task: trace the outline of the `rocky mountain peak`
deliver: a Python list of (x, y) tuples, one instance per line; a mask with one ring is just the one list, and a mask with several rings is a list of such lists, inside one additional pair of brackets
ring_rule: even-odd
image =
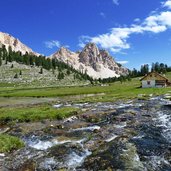
[(66, 47), (62, 47), (56, 52), (59, 53), (61, 55), (69, 55), (73, 53), (74, 52), (72, 52), (68, 49)]
[(94, 66), (92, 67), (96, 70), (97, 69), (95, 64), (100, 62), (102, 59), (100, 57), (100, 52), (97, 46), (93, 43), (88, 43), (90, 44), (87, 44), (79, 55), (79, 61), (87, 66)]
[(72, 52), (68, 50), (68, 49), (64, 47), (59, 49), (55, 54), (51, 55), (52, 58), (56, 58), (61, 61), (62, 61), (71, 65), (76, 69), (82, 71), (80, 72), (85, 72), (89, 75), (95, 78), (100, 78), (117, 77), (121, 75), (124, 75), (128, 73), (128, 70), (125, 68), (118, 66), (118, 65), (114, 60), (114, 59), (109, 53), (107, 50), (100, 50), (95, 43), (88, 43), (83, 49), (82, 51), (78, 52)]
[(78, 54), (71, 51), (65, 47), (61, 47), (57, 52), (52, 55), (51, 54), (51, 58), (55, 58), (61, 61), (73, 66), (74, 65), (76, 64), (76, 61), (78, 57)]
[(99, 54), (99, 50), (96, 44), (94, 43), (88, 43), (84, 48), (82, 51), (82, 52), (86, 53), (91, 56), (91, 55), (96, 56), (100, 55)]
[(98, 52), (98, 48), (97, 45), (95, 43), (91, 43), (91, 42), (87, 44), (86, 44), (83, 50), (83, 51), (87, 49), (94, 51), (96, 51), (97, 50)]
[(8, 50), (8, 47), (11, 46), (12, 50), (16, 52), (19, 51), (23, 54), (25, 54), (27, 51), (30, 55), (31, 54), (38, 56), (41, 55), (35, 52), (30, 48), (21, 42), (19, 39), (15, 38), (11, 35), (7, 33), (0, 32), (0, 43), (1, 45), (5, 45), (7, 50)]

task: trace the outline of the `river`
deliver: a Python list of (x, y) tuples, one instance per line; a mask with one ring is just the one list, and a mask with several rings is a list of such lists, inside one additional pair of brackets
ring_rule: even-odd
[[(59, 108), (65, 106), (72, 106), (82, 109), (82, 114), (60, 121), (46, 121), (38, 123), (29, 123), (19, 124), (10, 131), (10, 134), (20, 137), (25, 143), (25, 147), (24, 148), (7, 155), (0, 155), (4, 171), (34, 171), (55, 171), (60, 170), (79, 171), (90, 170), (94, 171), (98, 170), (135, 171), (171, 171), (171, 106), (170, 101), (166, 100), (162, 97), (153, 97), (148, 100), (138, 100), (138, 99), (125, 102), (121, 101), (116, 102), (96, 103), (64, 104), (54, 104), (54, 107)], [(22, 131), (29, 127), (29, 131)]]

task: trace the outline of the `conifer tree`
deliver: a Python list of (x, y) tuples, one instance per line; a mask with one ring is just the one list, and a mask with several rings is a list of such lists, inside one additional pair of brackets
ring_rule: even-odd
[(64, 79), (64, 73), (60, 72), (59, 71), (58, 78), (59, 80)]
[(42, 66), (39, 73), (42, 74), (43, 74), (43, 69)]
[(3, 60), (6, 60), (7, 56), (7, 51), (5, 45), (3, 45), (2, 48), (2, 54)]
[(67, 73), (67, 75), (70, 75), (70, 70), (68, 68)]
[(52, 73), (54, 76), (55, 72), (54, 68), (52, 68), (52, 69)]
[(18, 74), (16, 73), (14, 76), (15, 79), (18, 78)]
[(0, 55), (0, 67), (2, 64), (2, 59)]
[(11, 46), (9, 46), (8, 49), (7, 61), (12, 62), (13, 60), (13, 54)]

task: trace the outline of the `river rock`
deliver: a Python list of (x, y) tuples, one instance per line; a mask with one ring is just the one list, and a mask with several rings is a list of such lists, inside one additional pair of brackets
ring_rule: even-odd
[[(6, 156), (3, 166), (4, 167), (4, 171), (10, 171), (10, 170), (15, 171), (19, 171), (21, 170), (19, 169), (24, 169), (20, 171), (24, 171), (28, 170), (27, 169), (31, 171), (32, 170), (30, 169), (35, 167), (35, 162), (33, 161), (37, 161), (36, 160), (44, 155), (44, 152), (42, 151), (36, 151), (35, 149), (27, 147), (27, 148), (22, 149), (14, 152), (11, 154)], [(29, 164), (30, 162), (30, 166)], [(24, 170), (25, 168), (26, 170)]]
[(125, 149), (123, 149), (119, 157), (120, 157), (120, 159), (124, 164), (124, 169), (128, 171), (144, 171), (146, 170), (139, 158), (136, 147), (132, 143), (128, 143), (125, 145)]
[(5, 127), (3, 128), (4, 127), (0, 128), (0, 134), (6, 133), (6, 132), (10, 131), (11, 128), (9, 127)]

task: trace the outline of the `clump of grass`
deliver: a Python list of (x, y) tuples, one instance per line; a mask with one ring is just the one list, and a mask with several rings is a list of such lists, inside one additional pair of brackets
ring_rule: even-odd
[(0, 134), (0, 153), (4, 153), (13, 151), (14, 150), (20, 149), (20, 148), (24, 147), (24, 142), (18, 138), (16, 137), (5, 134)]
[(29, 107), (17, 108), (13, 107), (9, 108), (1, 108), (0, 111), (0, 121), (2, 124), (6, 124), (12, 122), (23, 122), (40, 121), (45, 119), (49, 119), (53, 120), (58, 119), (58, 120), (69, 117), (69, 116), (76, 115), (78, 110), (79, 109), (73, 108), (64, 108), (56, 109), (49, 105), (42, 105), (40, 106)]

